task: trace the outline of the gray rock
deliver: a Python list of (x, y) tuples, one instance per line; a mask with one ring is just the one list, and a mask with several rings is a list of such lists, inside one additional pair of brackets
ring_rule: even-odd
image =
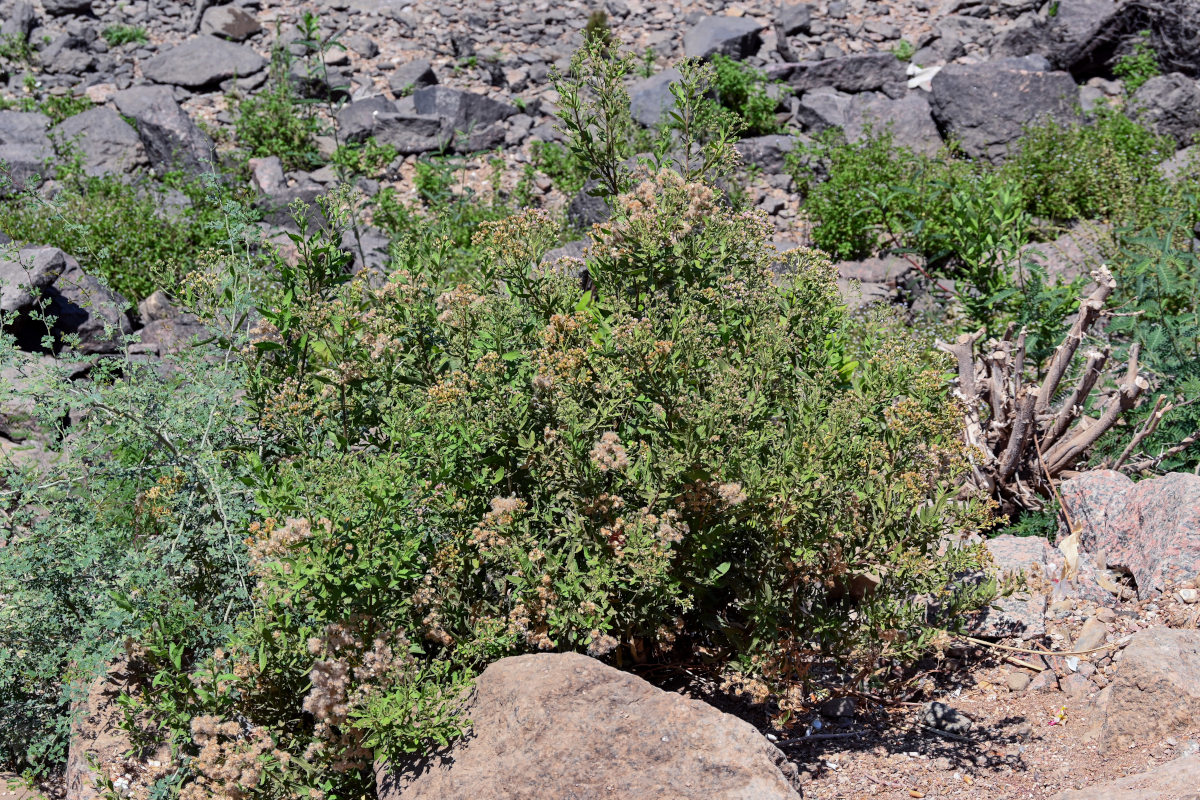
[(439, 117), (448, 120), (455, 131), (469, 132), (503, 120), (518, 113), (518, 109), (514, 106), (474, 93), (442, 86), (431, 86), (418, 90), (412, 96), (417, 115)]
[(0, 111), (0, 160), (7, 165), (6, 176), (12, 183), (12, 188), (18, 190), (36, 187), (47, 174), (55, 157), (54, 148), (46, 132), (51, 120), (44, 115), (34, 112)]
[(139, 340), (136, 350), (142, 353), (161, 356), (186, 350), (194, 342), (210, 335), (208, 328), (197, 318), (178, 309), (162, 291), (156, 291), (138, 304), (138, 313), (143, 325), (137, 332)]
[(950, 64), (940, 70), (931, 83), (931, 106), (934, 119), (944, 137), (958, 140), (966, 156), (1001, 160), (1028, 125), (1044, 118), (1066, 123), (1076, 117), (1077, 88), (1071, 76), (1064, 72), (1048, 72), (1006, 68), (984, 63), (973, 65)]
[[(130, 304), (125, 298), (102, 285), (98, 280), (86, 273), (75, 259), (54, 247), (27, 247), (20, 250), (19, 259), (22, 264), (36, 264), (37, 268), (55, 276), (52, 282), (45, 283), (41, 288), (42, 297), (47, 301), (46, 314), (56, 319), (50, 334), (60, 343), (67, 334), (76, 337), (80, 351), (87, 354), (116, 352), (132, 327), (125, 313)], [(37, 351), (46, 332), (42, 322), (19, 317), (10, 329), (21, 348)]]
[(668, 112), (676, 110), (676, 101), (670, 90), (670, 85), (679, 81), (682, 77), (681, 73), (673, 68), (668, 68), (650, 77), (634, 83), (629, 89), (631, 114), (635, 121), (648, 128), (653, 128), (666, 121)]
[(341, 140), (348, 142), (361, 142), (374, 135), (379, 116), (397, 115), (398, 111), (397, 106), (381, 94), (355, 101), (344, 106), (337, 112), (336, 119)]
[(1052, 800), (1194, 800), (1197, 796), (1196, 787), (1200, 785), (1200, 756), (1189, 755), (1157, 766), (1144, 773), (1129, 775), (1077, 790), (1066, 790), (1056, 795)]
[(396, 114), (394, 115), (377, 115), (374, 136), (379, 143), (392, 145), (399, 153), (404, 155), (443, 150), (450, 146), (454, 136), (454, 132), (444, 118), (435, 116)]
[(1137, 632), (1122, 653), (1110, 685), (1098, 700), (1098, 743), (1101, 754), (1123, 751), (1131, 747), (1156, 743), (1169, 736), (1194, 730), (1195, 722), (1200, 716), (1200, 631), (1158, 627)]
[(439, 84), (431, 63), (427, 60), (422, 59), (412, 61), (397, 67), (389, 78), (388, 87), (396, 97), (410, 94), (420, 89)]
[(42, 5), (48, 15), (53, 16), (62, 16), (71, 14), (82, 15), (90, 15), (92, 12), (92, 0), (43, 0)]
[(760, 32), (763, 26), (754, 20), (744, 17), (716, 16), (702, 17), (684, 36), (684, 55), (688, 58), (707, 58), (715, 54), (719, 54), (735, 59), (741, 60), (755, 54), (761, 45)]
[(33, 6), (27, 2), (17, 2), (11, 9), (0, 26), (0, 37), (9, 38), (15, 38), (21, 41), (27, 41), (36, 24), (36, 16)]
[(559, 247), (550, 249), (541, 257), (541, 264), (552, 264), (557, 261), (564, 258), (583, 260), (587, 248), (591, 245), (591, 240), (586, 239), (573, 240)]
[(502, 659), (488, 667), (475, 681), (474, 689), (462, 712), (473, 722), (472, 735), (455, 741), (446, 751), (376, 769), (378, 800), (448, 800), (452, 798), (533, 798), (668, 797), (677, 800), (799, 800), (797, 768), (749, 724), (701, 702), (657, 689), (638, 677), (574, 653), (526, 655)]
[(933, 119), (929, 103), (924, 92), (909, 92), (899, 99), (893, 99), (881, 93), (866, 92), (853, 96), (844, 114), (844, 128), (848, 142), (855, 142), (864, 137), (868, 130), (879, 132), (886, 130), (890, 132), (894, 143), (922, 154), (933, 155), (943, 147), (941, 136)]
[(795, 148), (795, 137), (776, 134), (741, 139), (735, 146), (741, 155), (744, 163), (759, 167), (765, 174), (779, 174), (785, 171), (786, 163), (786, 155)]
[(1200, 132), (1200, 83), (1180, 73), (1152, 77), (1133, 94), (1132, 105), (1139, 117), (1158, 133), (1172, 137), (1182, 147), (1192, 144), (1194, 135)]
[(21, 250), (9, 257), (0, 254), (0, 312), (7, 313), (28, 311), (32, 306), (36, 296), (42, 294), (46, 288), (55, 282), (66, 267), (66, 262), (61, 251), (43, 249)]
[(214, 156), (214, 145), (210, 138), (204, 134), (175, 100), (171, 89), (164, 86), (137, 86), (116, 93), (111, 100), (122, 115), (133, 120), (151, 165), (161, 170), (181, 169), (192, 174), (206, 171)]
[(879, 284), (891, 289), (900, 285), (906, 277), (914, 273), (916, 268), (911, 261), (901, 256), (888, 254), (883, 256), (872, 257), (859, 261), (841, 261), (835, 266), (841, 278), (868, 283)]
[(786, 35), (791, 36), (804, 33), (808, 33), (812, 17), (812, 6), (806, 2), (797, 2), (782, 5), (778, 19), (778, 24)]
[(1034, 262), (1041, 266), (1052, 280), (1070, 281), (1087, 275), (1105, 260), (1104, 237), (1109, 228), (1102, 223), (1080, 223), (1054, 241), (1034, 243), (1024, 246), (1021, 251), (1021, 262)]
[(602, 197), (589, 194), (601, 184), (598, 180), (592, 180), (587, 182), (571, 201), (567, 210), (567, 220), (573, 227), (586, 230), (595, 224), (607, 221), (611, 215), (611, 210), (606, 200)]
[(147, 155), (137, 131), (127, 123), (117, 111), (106, 107), (96, 107), (66, 119), (52, 129), (52, 137), (61, 147), (65, 145), (77, 148), (82, 155), (84, 173), (93, 176), (108, 174), (127, 173), (148, 165)]
[(250, 158), (248, 164), (252, 172), (253, 185), (261, 192), (268, 195), (277, 193), (286, 188), (287, 183), (281, 160), (277, 155), (268, 157), (256, 158)]
[(1200, 145), (1194, 145), (1180, 150), (1158, 166), (1159, 171), (1168, 181), (1179, 181), (1186, 177), (1200, 175)]
[(925, 704), (922, 711), (922, 721), (926, 726), (952, 734), (963, 736), (969, 733), (973, 725), (973, 721), (964, 713), (948, 705), (936, 701)]
[(801, 97), (796, 113), (796, 117), (806, 131), (812, 134), (818, 134), (830, 128), (844, 128), (847, 123), (847, 116), (852, 100), (852, 96), (832, 88), (822, 88), (807, 92)]
[(366, 59), (374, 59), (379, 53), (379, 48), (376, 42), (370, 37), (366, 35), (358, 33), (350, 33), (340, 38), (341, 42), (351, 50)]
[(89, 50), (87, 40), (70, 33), (62, 33), (40, 52), (40, 60), (43, 67), (49, 73), (58, 74), (81, 75), (94, 69), (96, 65), (96, 58)]
[(778, 65), (767, 70), (768, 75), (786, 81), (796, 92), (805, 92), (820, 88), (831, 88), (844, 92), (852, 93), (881, 90), (885, 85), (905, 82), (906, 78), (906, 65), (889, 52), (872, 52), (791, 64)]
[(266, 66), (266, 60), (252, 49), (209, 35), (201, 35), (188, 40), (145, 62), (142, 66), (143, 75), (149, 80), (158, 83), (171, 84), (191, 89), (202, 89), (212, 87), (229, 78), (249, 76), (259, 72)]
[(237, 42), (241, 42), (263, 30), (262, 26), (255, 17), (243, 9), (236, 6), (228, 5), (226, 6), (212, 6), (206, 9), (201, 20), (200, 33), (212, 35)]

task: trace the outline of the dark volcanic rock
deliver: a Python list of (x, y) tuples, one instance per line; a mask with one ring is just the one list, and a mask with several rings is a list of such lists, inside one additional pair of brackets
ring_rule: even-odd
[(96, 107), (66, 119), (53, 129), (52, 136), (56, 141), (70, 144), (82, 153), (84, 173), (95, 176), (133, 171), (148, 164), (146, 153), (137, 131), (126, 122), (118, 112), (106, 107)]
[(397, 97), (410, 94), (417, 90), (438, 84), (438, 80), (429, 60), (415, 60), (399, 66), (394, 70), (388, 81), (389, 88)]
[(464, 712), (473, 721), (472, 735), (455, 742), (446, 752), (376, 770), (379, 800), (452, 800), (456, 798), (566, 798), (597, 800), (614, 796), (682, 800), (794, 800), (798, 797), (795, 767), (753, 727), (700, 701), (657, 689), (640, 678), (575, 653), (527, 655), (503, 659), (489, 666), (478, 678)]
[(231, 77), (243, 77), (257, 73), (266, 66), (266, 60), (251, 49), (214, 36), (202, 35), (188, 40), (147, 61), (142, 66), (143, 74), (147, 79), (157, 83), (172, 84), (191, 89), (209, 88)]
[(414, 106), (418, 115), (438, 117), (449, 120), (455, 131), (467, 132), (487, 126), (519, 113), (515, 106), (474, 93), (442, 86), (431, 86), (418, 90), (413, 95)]
[(61, 16), (70, 14), (87, 15), (92, 14), (92, 0), (42, 0), (42, 5), (48, 15), (55, 16)]
[(1132, 106), (1139, 117), (1158, 133), (1170, 136), (1182, 147), (1193, 143), (1193, 136), (1200, 131), (1200, 83), (1180, 73), (1172, 73), (1151, 78), (1136, 91), (1132, 99)]
[(851, 93), (880, 90), (886, 85), (905, 82), (906, 78), (905, 65), (890, 52), (874, 52), (792, 64), (779, 65), (768, 70), (768, 74), (785, 81), (798, 93), (820, 88), (829, 88)]
[(718, 54), (740, 60), (755, 54), (761, 45), (760, 32), (763, 26), (754, 20), (743, 17), (717, 16), (708, 16), (700, 19), (684, 36), (684, 55), (688, 58), (706, 58)]
[(20, 41), (27, 41), (36, 24), (36, 15), (32, 5), (27, 2), (18, 2), (11, 7), (0, 26), (0, 37), (7, 37), (14, 38)]
[[(49, 165), (55, 157), (54, 149), (47, 133), (50, 121), (45, 115), (34, 112), (0, 111), (0, 160), (7, 165), (6, 174), (16, 190), (35, 188), (50, 169)], [(40, 179), (36, 182), (32, 180), (35, 175)]]
[[(125, 298), (102, 285), (98, 280), (86, 273), (75, 259), (54, 247), (25, 247), (18, 253), (20, 265), (29, 267), (31, 274), (53, 276), (53, 280), (40, 280), (39, 292), (48, 303), (45, 313), (56, 320), (51, 333), (58, 342), (66, 335), (78, 336), (79, 349), (85, 353), (105, 353), (118, 351), (124, 336), (132, 330), (125, 312), (130, 304)], [(38, 351), (46, 331), (42, 322), (19, 316), (10, 329), (23, 349)]]
[(989, 63), (971, 65), (952, 64), (945, 67), (933, 78), (931, 85), (931, 105), (933, 116), (944, 137), (957, 139), (966, 155), (998, 160), (1005, 156), (1010, 145), (1020, 137), (1028, 125), (1042, 118), (1065, 122), (1075, 117), (1078, 91), (1073, 79), (1066, 72), (1049, 72), (1010, 68)]
[(133, 120), (147, 154), (152, 165), (163, 170), (179, 168), (192, 173), (204, 172), (213, 157), (213, 142), (196, 125), (173, 98), (172, 90), (162, 86), (138, 86), (119, 92), (111, 100), (121, 114)]

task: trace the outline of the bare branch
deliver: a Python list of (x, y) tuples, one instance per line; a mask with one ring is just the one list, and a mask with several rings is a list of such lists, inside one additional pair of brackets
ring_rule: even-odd
[(1119, 470), (1128, 457), (1135, 451), (1142, 441), (1154, 432), (1165, 415), (1174, 408), (1174, 404), (1168, 403), (1165, 395), (1159, 395), (1148, 419), (1132, 438), (1113, 464), (1112, 469)]
[(1108, 269), (1102, 266), (1093, 274), (1096, 281), (1096, 287), (1088, 298), (1081, 301), (1078, 314), (1070, 330), (1055, 352), (1043, 383), (1036, 411), (1039, 415), (1046, 411), (1084, 336), (1097, 319), (1106, 301), (1115, 289), (1116, 283)]
[(1081, 411), (1087, 398), (1094, 387), (1109, 356), (1110, 351), (1107, 347), (1103, 352), (1094, 350), (1089, 352), (1084, 370), (1071, 394), (1060, 410), (1053, 425), (1042, 441), (1043, 449), (1052, 446), (1065, 432)]
[(1008, 445), (1000, 461), (998, 479), (1002, 482), (1007, 481), (1012, 475), (1026, 446), (1032, 427), (1035, 405), (1038, 399), (1038, 387), (1027, 387), (1022, 396), (1016, 414)]

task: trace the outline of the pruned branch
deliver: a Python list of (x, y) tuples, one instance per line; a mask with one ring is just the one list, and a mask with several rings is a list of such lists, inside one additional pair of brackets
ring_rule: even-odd
[[(1054, 489), (1053, 484), (1058, 475), (1085, 457), (1103, 435), (1111, 430), (1149, 388), (1148, 380), (1138, 374), (1138, 347), (1134, 345), (1124, 372), (1099, 419), (1086, 423), (1080, 418), (1090, 396), (1099, 383), (1111, 350), (1090, 350), (1084, 366), (1061, 405), (1054, 409), (1055, 399), (1086, 336), (1100, 317), (1116, 285), (1111, 273), (1103, 266), (1093, 273), (1096, 284), (1080, 301), (1079, 311), (1048, 363), (1041, 385), (1029, 381), (1025, 371), (1028, 357), (1026, 331), (1007, 330), (1002, 340), (980, 343), (982, 332), (960, 335), (953, 344), (939, 343), (938, 348), (956, 357), (958, 377), (957, 393), (965, 403), (963, 437), (971, 447), (972, 483), (979, 489), (996, 497), (1009, 507), (1041, 508)], [(1149, 422), (1118, 461), (1122, 464), (1158, 423)]]

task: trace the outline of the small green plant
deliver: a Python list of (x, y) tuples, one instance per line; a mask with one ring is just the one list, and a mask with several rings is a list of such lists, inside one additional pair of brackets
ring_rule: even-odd
[(640, 76), (644, 78), (649, 78), (654, 74), (657, 58), (657, 54), (653, 47), (647, 46), (643, 52), (641, 58), (641, 62), (637, 71)]
[(590, 13), (583, 29), (583, 38), (584, 46), (596, 45), (605, 50), (612, 49), (614, 42), (607, 14), (604, 10), (597, 10)]
[[(716, 53), (710, 60), (715, 71), (711, 87), (718, 103), (741, 120), (743, 134), (754, 136), (776, 132), (780, 128), (774, 113), (779, 101), (769, 93), (767, 80), (764, 73), (738, 61)], [(777, 89), (783, 85), (776, 83)]]
[(904, 62), (910, 62), (916, 51), (915, 46), (909, 41), (905, 39), (901, 39), (893, 46), (892, 51), (896, 58)]
[(110, 48), (132, 43), (146, 43), (148, 38), (145, 28), (140, 26), (120, 25), (110, 25), (103, 29), (102, 36)]
[(147, 182), (126, 182), (110, 176), (90, 177), (79, 175), (63, 182), (62, 189), (51, 202), (31, 194), (0, 204), (0, 229), (14, 240), (55, 246), (78, 258), (90, 273), (105, 280), (108, 285), (135, 303), (159, 287), (156, 283), (161, 274), (179, 270), (200, 252), (216, 245), (224, 235), (224, 204), (232, 199), (229, 190), (198, 180), (177, 181), (191, 206), (178, 211), (167, 208), (167, 187)]
[(61, 95), (46, 95), (40, 99), (34, 95), (28, 95), (12, 100), (0, 98), (0, 110), (13, 110), (42, 113), (49, 117), (52, 123), (56, 124), (67, 118), (87, 110), (93, 106), (92, 101), (84, 96), (69, 94)]
[(279, 156), (286, 169), (310, 169), (320, 165), (321, 160), (315, 140), (323, 127), (313, 105), (300, 97), (291, 78), (292, 55), (284, 45), (273, 49), (267, 86), (258, 95), (234, 100), (236, 111), (234, 127), (238, 141), (245, 147), (249, 156)]
[(27, 39), (23, 36), (15, 34), (7, 34), (0, 37), (0, 65), (9, 64), (17, 67), (31, 65), (33, 56), (32, 49)]
[(534, 167), (547, 176), (561, 192), (570, 197), (579, 192), (588, 178), (587, 168), (580, 162), (562, 145), (556, 142), (534, 142), (530, 148)]
[(331, 158), (331, 164), (342, 167), (355, 175), (374, 176), (381, 174), (396, 157), (397, 152), (394, 146), (387, 144), (380, 144), (372, 137), (362, 142), (351, 142), (340, 145)]
[(1151, 31), (1140, 31), (1138, 37), (1133, 43), (1131, 52), (1121, 56), (1113, 66), (1113, 74), (1117, 77), (1123, 79), (1126, 93), (1131, 95), (1151, 78), (1161, 74), (1157, 54), (1151, 42)]

